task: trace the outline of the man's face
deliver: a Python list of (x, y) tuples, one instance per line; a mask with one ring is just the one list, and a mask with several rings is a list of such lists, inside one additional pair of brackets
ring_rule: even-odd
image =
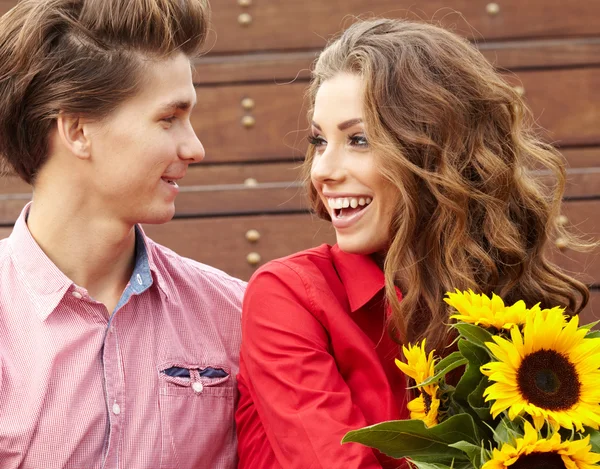
[(191, 126), (190, 117), (196, 98), (189, 59), (182, 53), (167, 59), (148, 62), (141, 88), (137, 95), (123, 103), (113, 112), (101, 121), (90, 125), (91, 161), (87, 175), (89, 182), (88, 198), (92, 197), (92, 205), (109, 217), (117, 217), (127, 224), (144, 223), (163, 223), (171, 219), (175, 212), (174, 202), (179, 189), (177, 183), (185, 174), (189, 164), (201, 161), (204, 156), (204, 149)]

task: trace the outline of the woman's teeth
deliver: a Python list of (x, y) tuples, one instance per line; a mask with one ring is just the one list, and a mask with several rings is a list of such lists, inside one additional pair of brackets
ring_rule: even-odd
[(352, 207), (352, 208), (362, 207), (368, 205), (372, 202), (372, 199), (368, 197), (361, 197), (357, 198), (353, 197), (346, 197), (344, 198), (327, 198), (328, 205), (332, 209), (339, 209)]

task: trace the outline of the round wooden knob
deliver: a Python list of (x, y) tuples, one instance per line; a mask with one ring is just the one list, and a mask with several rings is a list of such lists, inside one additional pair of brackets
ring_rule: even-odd
[(253, 19), (251, 15), (247, 13), (243, 13), (238, 16), (238, 23), (242, 26), (248, 26), (252, 23)]
[(568, 223), (569, 222), (568, 218), (564, 215), (559, 215), (556, 221), (557, 225), (562, 226), (566, 226)]
[(256, 242), (260, 239), (261, 235), (260, 235), (259, 231), (255, 230), (256, 229), (252, 229), (247, 231), (245, 236), (248, 241), (251, 242)]
[(525, 90), (523, 86), (517, 85), (518, 86), (514, 86), (515, 93), (516, 91), (520, 96), (524, 96), (525, 94)]
[(256, 119), (252, 116), (246, 115), (248, 116), (244, 116), (241, 121), (242, 124), (245, 128), (250, 129), (254, 127), (256, 123)]
[(248, 178), (244, 181), (244, 185), (248, 187), (254, 187), (258, 186), (258, 182), (256, 179), (252, 178)]
[(252, 0), (238, 0), (238, 5), (242, 7), (248, 7), (252, 4)]
[(567, 249), (568, 247), (568, 243), (567, 239), (560, 237), (556, 239), (555, 244), (556, 248), (557, 248), (561, 251), (563, 251)]
[(499, 4), (492, 2), (493, 3), (488, 3), (486, 7), (486, 11), (490, 16), (494, 16), (498, 14), (500, 12), (500, 8)]
[(254, 266), (258, 265), (261, 261), (261, 255), (255, 252), (252, 252), (247, 255), (246, 259), (249, 265)]
[(255, 101), (251, 98), (244, 98), (241, 102), (241, 104), (242, 108), (248, 111), (254, 109), (255, 105)]

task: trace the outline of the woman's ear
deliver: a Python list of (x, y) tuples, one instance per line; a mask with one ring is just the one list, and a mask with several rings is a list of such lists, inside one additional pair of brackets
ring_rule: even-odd
[(89, 159), (91, 155), (91, 144), (88, 129), (82, 117), (69, 115), (61, 112), (57, 119), (57, 128), (59, 140), (65, 148), (78, 158), (83, 159)]

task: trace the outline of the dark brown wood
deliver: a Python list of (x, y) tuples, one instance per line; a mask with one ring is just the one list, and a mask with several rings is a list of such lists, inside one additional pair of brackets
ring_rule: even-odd
[[(600, 290), (591, 290), (590, 300), (588, 304), (584, 310), (580, 314), (580, 324), (588, 324), (600, 320)], [(600, 329), (598, 326), (594, 329)]]
[[(600, 286), (600, 247), (588, 252), (579, 252), (568, 248), (561, 250), (554, 246), (550, 246), (550, 258), (568, 272), (586, 283), (590, 285)], [(600, 242), (600, 200), (569, 202), (563, 204), (562, 214), (566, 216), (568, 221), (568, 228), (583, 239)], [(555, 243), (559, 243), (558, 239)]]
[(523, 87), (526, 100), (532, 111), (538, 125), (547, 130), (542, 132), (548, 141), (562, 146), (583, 145), (600, 145), (600, 128), (598, 124), (600, 116), (600, 68), (584, 68), (557, 70), (529, 71), (507, 76), (508, 81)]
[[(284, 85), (270, 84), (227, 86), (197, 89), (198, 102), (192, 117), (192, 123), (206, 150), (206, 162), (237, 162), (257, 160), (282, 160), (303, 157), (306, 146), (306, 113), (303, 106), (306, 83), (293, 83)], [(242, 106), (243, 98), (251, 98), (255, 103), (253, 111), (246, 111)], [(252, 117), (256, 122), (249, 129), (241, 123), (244, 116)]]
[(578, 38), (576, 39), (555, 39), (499, 42), (483, 43), (478, 45), (479, 49), (489, 61), (497, 67), (503, 69), (516, 70), (536, 68), (567, 67), (573, 67), (585, 65), (600, 65), (600, 38)]
[[(320, 50), (276, 52), (265, 53), (203, 56), (195, 61), (194, 82), (200, 86), (231, 83), (238, 83), (263, 81), (269, 83), (286, 83), (299, 80), (303, 81), (310, 78), (310, 70)], [(591, 65), (600, 65), (600, 38), (577, 38), (573, 39), (546, 39), (527, 41), (486, 42), (477, 45), (485, 57), (498, 68), (516, 71), (524, 69), (541, 68), (571, 67)]]
[[(307, 127), (304, 95), (306, 84), (301, 82), (288, 84), (232, 85), (198, 89), (198, 105), (193, 116), (193, 124), (207, 151), (207, 162), (231, 162), (277, 160), (301, 158), (306, 148), (305, 136)], [(588, 68), (529, 71), (507, 76), (508, 82), (524, 87), (526, 100), (531, 109), (538, 125), (543, 127), (537, 131), (551, 142), (564, 146), (600, 144), (600, 68)], [(245, 112), (240, 102), (248, 97), (255, 101), (255, 109)], [(245, 128), (242, 124), (242, 118), (247, 115), (256, 119), (252, 128)]]
[[(272, 259), (280, 257), (327, 242), (335, 242), (335, 236), (330, 224), (307, 214), (293, 215), (246, 217), (217, 218), (201, 220), (175, 220), (163, 225), (147, 225), (143, 228), (152, 239), (173, 249), (180, 254), (221, 269), (238, 278), (248, 279), (256, 269), (256, 266), (251, 266), (246, 259), (249, 253), (258, 253), (261, 258), (259, 266)], [(246, 239), (246, 232), (253, 229), (260, 233), (260, 238), (255, 244)]]
[[(486, 12), (488, 1), (459, 0), (429, 0), (425, 1), (403, 0), (380, 0), (366, 4), (363, 0), (347, 0), (343, 2), (323, 1), (300, 2), (296, 0), (281, 0), (277, 2), (256, 2), (248, 9), (241, 8), (234, 2), (213, 2), (213, 32), (207, 48), (214, 53), (220, 52), (317, 48), (323, 47), (327, 39), (353, 22), (357, 16), (367, 17), (380, 16), (415, 19), (440, 24), (470, 38), (491, 40), (496, 39), (598, 35), (599, 29), (593, 18), (600, 16), (600, 3), (588, 0), (550, 0), (540, 1), (505, 0), (497, 3), (500, 8), (496, 15)], [(247, 26), (239, 25), (239, 14), (248, 13), (253, 21)]]
[[(586, 147), (582, 148), (565, 148), (561, 150), (561, 152), (568, 162), (568, 167), (573, 169), (577, 168), (600, 167), (600, 147)], [(600, 185), (597, 190), (600, 194)]]
[[(202, 164), (191, 167), (181, 184), (181, 191), (176, 202), (177, 217), (203, 216), (252, 215), (267, 213), (287, 213), (309, 210), (298, 165), (290, 162), (282, 163), (235, 165), (206, 165)], [(30, 198), (30, 187), (12, 177), (7, 183), (5, 179), (0, 179), (0, 224), (11, 224), (16, 220), (24, 205)], [(581, 168), (569, 170), (565, 196), (569, 198), (596, 197), (600, 202), (600, 168)], [(545, 175), (539, 175), (540, 179), (549, 184), (553, 184), (553, 179)], [(248, 186), (250, 180), (254, 185)]]

